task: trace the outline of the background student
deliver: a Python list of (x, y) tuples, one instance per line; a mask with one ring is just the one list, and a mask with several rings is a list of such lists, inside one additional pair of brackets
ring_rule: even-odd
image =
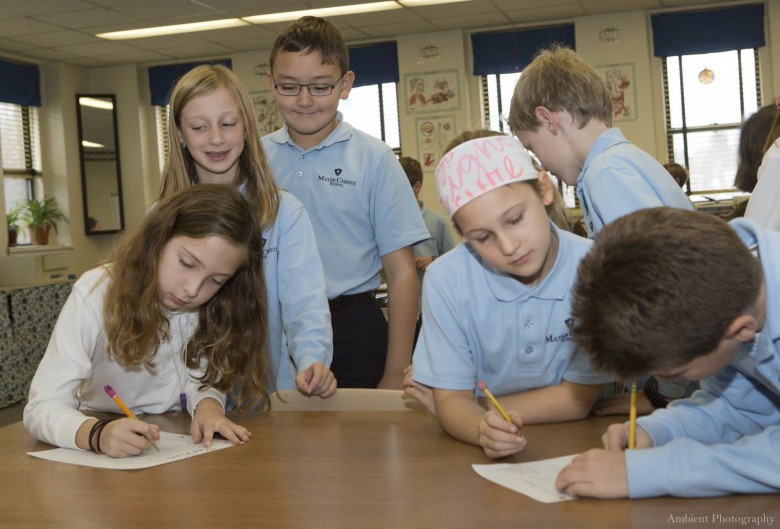
[(674, 179), (680, 187), (682, 189), (684, 189), (689, 177), (688, 171), (685, 167), (678, 163), (674, 162), (669, 162), (662, 165), (667, 171)]
[(773, 230), (780, 230), (780, 98), (776, 103), (775, 118), (762, 148), (763, 156), (762, 161), (757, 173), (757, 183), (747, 205), (745, 216), (754, 220), (760, 225)]
[[(527, 149), (533, 152), (547, 169), (566, 183), (576, 187), (588, 233), (591, 238), (605, 225), (626, 214), (643, 208), (667, 206), (688, 210), (694, 209), (691, 202), (662, 165), (651, 156), (629, 142), (617, 127), (612, 127), (612, 104), (608, 88), (599, 73), (569, 48), (555, 47), (541, 53), (524, 69), (513, 94), (508, 121), (511, 129)], [(658, 390), (667, 399), (683, 397), (688, 381), (676, 380), (660, 384)], [(626, 412), (628, 402), (625, 398), (625, 405), (617, 412)]]
[(780, 233), (763, 229), (749, 219), (737, 219), (728, 224), (710, 214), (657, 207), (621, 217), (598, 234), (592, 251), (582, 260), (574, 293), (572, 334), (577, 343), (592, 356), (595, 365), (628, 378), (651, 373), (664, 377), (682, 377), (701, 381), (701, 390), (637, 421), (636, 450), (628, 450), (628, 427), (624, 423), (610, 426), (603, 438), (606, 450), (591, 450), (578, 457), (558, 475), (557, 487), (574, 495), (600, 497), (699, 496), (780, 491), (780, 274)]
[[(429, 237), (419, 209), (398, 161), (388, 145), (346, 124), (337, 109), (340, 99), (347, 99), (355, 74), (349, 70), (347, 46), (336, 28), (324, 19), (308, 16), (295, 21), (277, 38), (271, 51), (269, 81), (279, 110), (285, 121), (285, 127), (261, 139), (278, 184), (296, 195), (303, 203), (312, 221), (325, 272), (334, 338), (334, 357), (331, 367), (342, 387), (361, 387), (402, 388), (403, 369), (410, 363), (420, 290), (411, 246)], [(389, 312), (387, 321), (377, 303), (373, 292), (380, 284), (379, 269), (384, 270), (388, 288)]]
[(413, 250), (420, 283), (422, 285), (425, 269), (432, 263), (435, 258), (442, 255), (454, 247), (454, 241), (447, 220), (437, 213), (425, 207), (419, 196), (423, 183), (423, 170), (419, 160), (406, 156), (400, 158), (399, 161), (409, 181), (420, 209), (422, 216), (429, 233), (430, 238), (415, 245)]
[[(456, 146), (443, 156), (435, 172), (442, 203), (466, 241), (428, 266), (423, 291), (423, 325), (413, 359), (413, 382), (407, 383), (407, 393), (415, 395), (426, 387), (432, 387), (435, 412), (444, 429), (455, 438), (481, 447), (490, 458), (504, 457), (525, 449), (526, 441), (520, 432), (524, 424), (573, 420), (587, 416), (609, 376), (596, 372), (573, 342), (568, 329), (571, 284), (575, 276), (577, 263), (590, 247), (590, 241), (559, 229), (550, 221), (546, 208), (553, 202), (552, 182), (534, 167), (530, 157), (516, 139), (501, 135), (470, 139), (467, 132), (453, 142)], [(484, 381), (509, 412), (510, 423), (494, 411), (486, 411), (478, 381)]]
[(248, 94), (236, 75), (222, 65), (201, 65), (184, 74), (173, 88), (170, 98), (169, 155), (164, 168), (161, 187), (161, 197), (199, 183), (221, 183), (237, 187), (255, 207), (260, 217), (263, 230), (262, 246), (268, 311), (269, 344), (272, 361), (270, 381), (276, 389), (296, 389), (308, 395), (329, 396), (336, 391), (336, 381), (329, 368), (332, 357), (332, 333), (325, 289), (325, 280), (310, 221), (302, 204), (291, 194), (277, 188), (261, 145)]
[[(413, 249), (420, 287), (423, 283), (425, 270), (436, 258), (450, 250), (454, 247), (454, 241), (447, 220), (437, 213), (425, 207), (419, 196), (423, 183), (423, 170), (419, 161), (410, 157), (401, 157), (399, 161), (408, 179), (418, 203), (424, 221), (429, 233), (430, 238), (416, 244)], [(414, 340), (415, 345), (417, 340), (422, 321), (421, 316), (417, 321)]]
[(60, 447), (90, 449), (115, 457), (138, 455), (160, 436), (158, 426), (126, 418), (103, 424), (81, 412), (86, 411), (120, 412), (115, 402), (104, 392), (104, 385), (111, 385), (136, 415), (186, 409), (192, 417), (191, 433), (195, 442), (210, 445), (215, 432), (235, 443), (250, 440), (250, 432), (224, 417), (225, 392), (238, 382), (242, 389), (238, 403), (253, 407), (268, 397), (266, 389), (268, 369), (266, 307), (262, 274), (261, 233), (255, 212), (237, 191), (218, 185), (203, 185), (162, 199), (133, 233), (126, 238), (106, 264), (85, 273), (76, 283), (59, 316), (48, 347), (34, 377), (24, 415), (24, 425), (34, 438)]

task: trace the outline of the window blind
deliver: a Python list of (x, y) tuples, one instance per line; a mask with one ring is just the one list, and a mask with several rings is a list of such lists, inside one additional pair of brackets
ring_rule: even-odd
[(516, 31), (472, 34), (471, 39), (474, 64), (473, 75), (482, 75), (510, 73), (519, 72), (532, 61), (534, 56), (541, 50), (557, 44), (575, 49), (574, 23), (560, 26)]
[(654, 47), (654, 56), (665, 57), (719, 52), (740, 49), (762, 48), (765, 44), (764, 23), (764, 4), (750, 4), (730, 8), (693, 12), (658, 14), (651, 17)]

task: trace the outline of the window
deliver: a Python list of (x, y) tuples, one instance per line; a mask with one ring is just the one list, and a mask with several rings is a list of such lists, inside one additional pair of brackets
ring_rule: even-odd
[(716, 199), (730, 199), (735, 192), (733, 185), (737, 166), (740, 130), (743, 120), (758, 109), (761, 96), (757, 49), (745, 49), (723, 52), (665, 57), (663, 61), (663, 69), (668, 159), (688, 167), (690, 176), (687, 187), (693, 202), (704, 202)]
[(511, 134), (507, 121), (511, 100), (515, 86), (520, 77), (520, 73), (512, 73), (508, 74), (497, 74), (482, 76), (481, 78), (484, 125), (487, 129)]
[(348, 99), (340, 102), (339, 109), (342, 113), (346, 122), (358, 129), (380, 139), (389, 145), (399, 157), (401, 152), (397, 91), (397, 83), (383, 83), (352, 88)]
[(28, 198), (42, 197), (40, 136), (37, 106), (24, 106), (8, 103), (0, 103), (0, 149), (2, 153), (2, 163), (6, 213)]

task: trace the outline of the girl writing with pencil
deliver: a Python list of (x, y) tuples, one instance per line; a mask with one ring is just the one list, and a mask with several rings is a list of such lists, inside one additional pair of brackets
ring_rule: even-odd
[(266, 304), (262, 268), (262, 236), (256, 212), (237, 190), (221, 185), (205, 185), (174, 194), (159, 202), (134, 232), (127, 236), (106, 263), (80, 276), (62, 310), (45, 354), (32, 381), (23, 424), (34, 438), (60, 447), (88, 449), (114, 457), (136, 456), (160, 438), (158, 426), (126, 417), (112, 422), (98, 421), (81, 412), (120, 412), (119, 406), (103, 387), (111, 386), (134, 414), (157, 414), (185, 409), (192, 415), (191, 431), (194, 441), (210, 446), (215, 432), (235, 443), (249, 441), (252, 433), (224, 417), (225, 392), (239, 383), (242, 390), (237, 401), (250, 408), (266, 400), (268, 368)]
[(162, 175), (161, 196), (202, 183), (220, 183), (237, 187), (259, 212), (263, 232), (263, 254), (269, 321), (269, 344), (272, 361), (270, 381), (275, 389), (296, 389), (309, 396), (330, 397), (336, 390), (336, 380), (330, 369), (333, 353), (333, 343), (324, 272), (310, 220), (302, 204), (291, 194), (278, 189), (261, 145), (249, 95), (236, 75), (222, 65), (200, 65), (185, 73), (174, 86), (170, 96), (169, 155)]
[[(576, 347), (569, 332), (570, 296), (578, 262), (590, 248), (590, 241), (558, 228), (551, 222), (546, 209), (553, 204), (553, 185), (547, 174), (538, 172), (519, 140), (483, 130), (460, 135), (447, 149), (435, 171), (441, 201), (465, 242), (435, 261), (426, 271), (422, 298), (423, 324), (413, 358), (413, 368), (406, 380), (406, 392), (424, 402), (432, 387), (433, 402), (427, 406), (435, 412), (444, 429), (455, 438), (481, 447), (488, 456), (496, 459), (522, 451), (527, 443), (520, 430), (524, 424), (574, 420), (586, 417), (610, 377), (593, 369), (587, 357)], [(503, 416), (483, 398), (492, 392), (506, 411)]]

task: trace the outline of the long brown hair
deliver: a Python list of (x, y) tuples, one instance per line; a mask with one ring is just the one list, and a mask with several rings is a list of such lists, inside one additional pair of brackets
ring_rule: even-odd
[(179, 131), (181, 124), (181, 114), (186, 105), (196, 97), (210, 94), (219, 88), (225, 88), (238, 107), (245, 130), (246, 135), (234, 185), (238, 187), (243, 186), (247, 197), (259, 212), (259, 221), (262, 228), (270, 226), (277, 217), (279, 204), (279, 195), (271, 169), (261, 145), (249, 95), (240, 80), (234, 73), (224, 66), (203, 64), (191, 69), (181, 77), (172, 90), (170, 97), (170, 117), (168, 127), (168, 156), (163, 170), (160, 192), (160, 198), (198, 183), (194, 161), (190, 153), (179, 142)]
[(203, 387), (212, 387), (224, 393), (240, 384), (239, 405), (254, 406), (266, 398), (269, 367), (267, 305), (262, 266), (262, 234), (255, 210), (239, 192), (229, 186), (214, 184), (201, 184), (170, 195), (160, 201), (145, 218), (140, 226), (123, 240), (114, 252), (106, 267), (111, 281), (105, 295), (103, 313), (108, 345), (108, 354), (128, 365), (153, 364), (158, 346), (170, 338), (170, 326), (161, 302), (157, 279), (160, 253), (165, 244), (174, 237), (188, 237), (196, 239), (218, 236), (245, 250), (245, 261), (208, 302), (199, 307), (198, 327), (187, 345), (184, 360), (189, 369), (199, 369), (205, 360), (205, 370), (200, 380)]

